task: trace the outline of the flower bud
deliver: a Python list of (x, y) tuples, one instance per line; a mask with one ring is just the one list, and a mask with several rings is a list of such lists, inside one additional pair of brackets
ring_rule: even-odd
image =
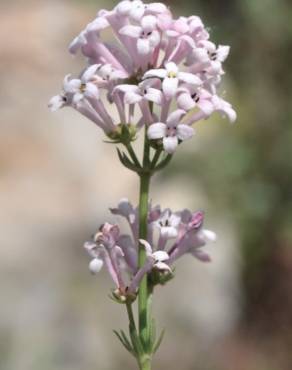
[(103, 265), (103, 261), (101, 259), (95, 258), (90, 262), (89, 266), (90, 272), (93, 274), (97, 274), (101, 269)]

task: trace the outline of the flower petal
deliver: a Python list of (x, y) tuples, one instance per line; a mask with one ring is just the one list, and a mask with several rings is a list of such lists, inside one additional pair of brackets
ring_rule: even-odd
[(138, 26), (128, 25), (123, 27), (119, 30), (119, 32), (122, 36), (123, 35), (134, 38), (138, 38), (140, 37), (142, 32), (142, 28)]
[(148, 16), (144, 16), (141, 21), (141, 25), (144, 31), (148, 32), (154, 30), (156, 26), (157, 22), (157, 18), (152, 15), (146, 15)]
[(160, 230), (162, 238), (169, 239), (176, 238), (178, 234), (178, 230), (174, 227), (170, 226), (162, 226)]
[(132, 6), (132, 2), (128, 0), (126, 0), (121, 2), (116, 6), (115, 10), (119, 13), (119, 14), (124, 15), (128, 14), (130, 11)]
[(139, 38), (137, 42), (137, 49), (139, 54), (142, 55), (148, 55), (151, 51), (150, 41), (147, 39), (145, 39)]
[(206, 241), (216, 242), (215, 241), (217, 240), (217, 236), (215, 232), (214, 232), (210, 230), (204, 229), (200, 231), (200, 233)]
[(87, 83), (86, 85), (86, 89), (84, 93), (85, 96), (90, 98), (94, 98), (98, 99), (99, 97), (99, 91), (97, 87), (97, 86), (92, 83)]
[(158, 31), (154, 30), (150, 36), (149, 35), (148, 39), (150, 43), (150, 46), (153, 48), (157, 47), (159, 44), (161, 39), (160, 35)]
[(147, 133), (148, 137), (150, 140), (155, 139), (159, 139), (164, 137), (166, 133), (166, 124), (159, 122), (151, 125), (150, 126)]
[(57, 95), (53, 97), (49, 100), (48, 107), (52, 112), (54, 112), (63, 107), (66, 103), (66, 97), (61, 95)]
[(163, 145), (164, 149), (167, 153), (172, 154), (174, 153), (177, 147), (178, 143), (178, 139), (175, 135), (174, 137), (164, 137), (163, 140)]
[(152, 69), (148, 71), (144, 74), (143, 79), (153, 77), (161, 78), (162, 79), (166, 77), (167, 75), (167, 71), (164, 69)]
[(168, 73), (171, 72), (176, 74), (177, 72), (178, 74), (178, 66), (173, 62), (169, 62), (165, 64), (165, 67)]
[(81, 79), (83, 83), (85, 83), (89, 81), (93, 78), (96, 73), (97, 69), (100, 65), (101, 64), (94, 64), (87, 68), (83, 74)]
[(163, 251), (157, 251), (152, 254), (156, 261), (165, 261), (169, 259), (169, 256), (167, 252)]
[(97, 17), (96, 19), (87, 26), (86, 30), (90, 32), (98, 32), (108, 27), (109, 27), (109, 23), (105, 17)]
[(144, 96), (148, 101), (151, 101), (158, 105), (161, 105), (162, 103), (163, 95), (161, 91), (157, 89), (153, 88), (149, 88), (148, 87), (147, 92)]
[(211, 260), (210, 256), (206, 253), (200, 249), (196, 248), (195, 248), (190, 251), (190, 252), (193, 256), (203, 262), (210, 262)]
[(144, 247), (146, 251), (146, 255), (150, 257), (151, 256), (152, 258), (152, 248), (150, 244), (145, 240), (143, 239), (139, 239), (139, 243), (144, 246)]
[(178, 95), (177, 100), (178, 107), (186, 111), (188, 111), (194, 108), (196, 104), (189, 93), (182, 93)]
[(139, 93), (140, 92), (139, 88), (135, 85), (134, 85), (122, 84), (124, 85), (120, 85), (116, 86), (114, 90), (116, 91), (117, 90), (124, 92), (124, 93), (131, 92)]
[(142, 100), (142, 96), (141, 95), (134, 92), (127, 92), (124, 97), (124, 100), (125, 104), (135, 104), (141, 101)]
[(147, 6), (146, 10), (150, 12), (157, 13), (163, 13), (167, 11), (167, 7), (162, 3), (149, 3), (151, 4), (147, 4)]
[(177, 127), (177, 135), (180, 140), (184, 141), (191, 138), (194, 134), (194, 129), (191, 127), (187, 125), (183, 124), (179, 124)]
[(211, 115), (214, 111), (214, 107), (212, 103), (210, 101), (202, 99), (200, 99), (197, 105), (207, 116)]
[(64, 84), (64, 88), (65, 92), (71, 93), (75, 93), (79, 91), (81, 84), (81, 80), (77, 79), (74, 79), (70, 80), (66, 80), (68, 81)]
[(87, 43), (87, 41), (85, 37), (85, 31), (82, 31), (70, 44), (68, 49), (71, 54), (75, 55), (79, 49), (81, 47)]
[(217, 60), (220, 62), (224, 62), (227, 58), (229, 54), (230, 50), (230, 46), (227, 46), (219, 45), (217, 49)]
[(92, 274), (97, 274), (102, 268), (104, 263), (103, 262), (101, 259), (96, 258), (92, 260), (89, 265), (89, 268)]
[(145, 9), (144, 5), (142, 1), (134, 1), (129, 15), (130, 15), (131, 18), (136, 21), (140, 21), (144, 14), (145, 10)]
[(226, 107), (224, 110), (224, 112), (227, 117), (231, 123), (234, 123), (236, 121), (237, 117), (237, 115), (234, 109), (230, 106), (231, 107)]
[(179, 82), (178, 78), (172, 78), (166, 77), (163, 82), (162, 84), (162, 88), (164, 93), (167, 98), (171, 98), (176, 94)]
[(78, 92), (74, 94), (73, 99), (73, 104), (78, 104), (82, 99), (83, 101), (84, 95), (82, 93)]
[(196, 85), (198, 86), (202, 84), (202, 80), (198, 77), (195, 75), (191, 73), (181, 72), (179, 72), (178, 76), (179, 80), (180, 80), (189, 84)]
[(157, 262), (154, 264), (155, 265), (153, 266), (159, 270), (163, 270), (162, 271), (166, 270), (171, 272), (171, 268), (166, 263), (162, 262)]
[(173, 112), (168, 116), (167, 123), (168, 127), (170, 124), (170, 126), (177, 125), (181, 119), (182, 117), (186, 112), (184, 110), (178, 109)]

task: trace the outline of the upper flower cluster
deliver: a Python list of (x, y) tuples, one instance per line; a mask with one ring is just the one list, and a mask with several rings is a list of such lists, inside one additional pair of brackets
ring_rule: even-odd
[[(122, 199), (116, 208), (112, 208), (111, 212), (126, 219), (130, 228), (130, 234), (121, 234), (120, 229), (117, 225), (105, 223), (95, 235), (92, 241), (86, 242), (84, 246), (92, 258), (89, 267), (92, 273), (97, 273), (105, 265), (117, 289), (116, 294), (119, 298), (131, 295), (135, 296), (140, 282), (146, 273), (152, 276), (153, 285), (166, 282), (172, 275), (172, 266), (182, 255), (189, 254), (204, 262), (210, 261), (210, 256), (201, 248), (209, 241), (215, 241), (216, 237), (215, 233), (203, 228), (204, 213), (200, 211), (194, 212), (187, 210), (173, 213), (170, 209), (161, 210), (159, 206), (153, 207), (149, 204), (148, 219), (148, 233), (147, 240), (138, 240), (138, 210), (126, 199)], [(139, 243), (145, 248), (147, 258), (145, 264), (139, 268), (138, 263), (138, 255)], [(130, 279), (125, 280), (125, 272), (129, 275)]]
[[(236, 120), (236, 114), (231, 105), (218, 95), (217, 89), (224, 73), (222, 65), (229, 53), (229, 46), (216, 45), (210, 41), (208, 32), (198, 16), (182, 17), (174, 19), (168, 8), (163, 3), (153, 3), (145, 4), (139, 0), (121, 2), (112, 10), (102, 10), (70, 44), (69, 49), (72, 54), (80, 53), (86, 58), (88, 65), (78, 78), (65, 77), (63, 84), (63, 92), (51, 99), (49, 106), (53, 111), (65, 106), (71, 106), (99, 126), (111, 138), (117, 139), (122, 125), (134, 126), (136, 131), (143, 126), (147, 126), (149, 139), (169, 153), (173, 153), (180, 142), (192, 137), (194, 133), (192, 125), (199, 120), (208, 118), (213, 112), (220, 112), (232, 122)], [(118, 119), (114, 117), (105, 104), (105, 99), (116, 107)], [(103, 36), (108, 36), (108, 31), (112, 32), (112, 42), (107, 42)], [(140, 116), (134, 113), (139, 106)]]

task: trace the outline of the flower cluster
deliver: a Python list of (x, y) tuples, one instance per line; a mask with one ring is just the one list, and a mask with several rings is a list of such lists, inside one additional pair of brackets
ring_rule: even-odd
[[(91, 272), (95, 274), (105, 265), (115, 285), (115, 297), (121, 299), (131, 296), (135, 297), (141, 280), (147, 273), (152, 279), (153, 284), (163, 284), (172, 277), (172, 266), (182, 255), (189, 254), (204, 262), (210, 261), (210, 257), (202, 247), (209, 241), (216, 241), (215, 233), (203, 228), (204, 213), (200, 211), (193, 213), (188, 210), (174, 213), (169, 209), (161, 210), (159, 206), (153, 207), (149, 204), (148, 219), (148, 235), (147, 240), (138, 240), (138, 208), (134, 208), (127, 199), (122, 199), (116, 208), (111, 209), (112, 214), (121, 216), (127, 220), (130, 230), (130, 234), (121, 234), (120, 229), (117, 225), (106, 223), (100, 227), (99, 231), (95, 235), (92, 241), (86, 242), (84, 246), (91, 258), (89, 266)], [(147, 258), (144, 266), (138, 267), (138, 254), (139, 244), (145, 248)]]
[[(121, 141), (122, 126), (129, 127), (134, 133), (129, 140), (133, 140), (141, 127), (146, 126), (149, 139), (155, 148), (160, 148), (171, 155), (180, 143), (192, 137), (195, 133), (192, 125), (202, 119), (206, 119), (216, 112), (228, 117), (231, 122), (235, 121), (236, 114), (231, 105), (218, 95), (218, 86), (224, 73), (222, 65), (229, 53), (229, 46), (217, 46), (209, 39), (209, 33), (198, 16), (182, 17), (174, 19), (169, 9), (163, 3), (153, 3), (145, 4), (139, 0), (120, 2), (112, 11), (103, 10), (98, 13), (96, 18), (73, 40), (68, 49), (73, 54), (81, 52), (89, 63), (77, 79), (68, 75), (64, 78), (63, 92), (51, 99), (49, 106), (53, 111), (65, 106), (71, 106), (83, 115), (87, 117), (103, 130), (107, 136), (117, 142)], [(108, 36), (112, 32), (112, 42), (106, 42), (104, 36)]]

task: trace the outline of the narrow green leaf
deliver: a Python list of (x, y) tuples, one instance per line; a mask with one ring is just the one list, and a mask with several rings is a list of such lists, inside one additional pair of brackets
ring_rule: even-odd
[(129, 351), (132, 355), (136, 357), (135, 353), (132, 347), (128, 341), (129, 340), (124, 340), (123, 336), (117, 331), (115, 330), (113, 330), (114, 333), (122, 344), (127, 351)]
[(131, 339), (132, 344), (135, 352), (136, 352), (138, 356), (141, 356), (144, 352), (142, 344), (138, 335), (135, 328), (133, 328), (130, 324), (129, 326), (129, 331)]
[(174, 155), (169, 154), (163, 159), (162, 160), (155, 168), (155, 171), (157, 171), (161, 170), (168, 165), (168, 164), (171, 160), (173, 156)]
[(125, 343), (127, 344), (128, 348), (130, 348), (132, 353), (135, 353), (133, 348), (127, 336), (123, 330), (121, 330), (120, 333)]
[(156, 353), (160, 346), (163, 339), (165, 333), (165, 329), (163, 329), (153, 349), (153, 354)]
[(137, 172), (139, 170), (133, 162), (128, 158), (126, 154), (122, 152), (117, 148), (117, 151), (120, 162), (127, 168), (135, 172)]
[(149, 334), (149, 338), (151, 350), (152, 353), (156, 340), (156, 323), (154, 318), (152, 318), (152, 319), (149, 326), (150, 326)]

